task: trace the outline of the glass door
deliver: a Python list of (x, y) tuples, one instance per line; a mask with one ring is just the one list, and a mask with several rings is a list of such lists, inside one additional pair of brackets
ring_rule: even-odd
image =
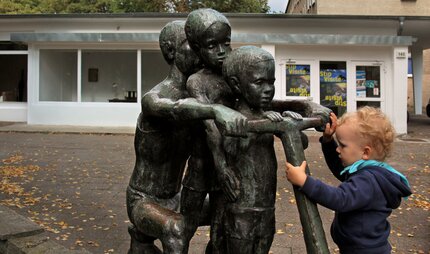
[(366, 106), (370, 106), (380, 108), (382, 108), (384, 103), (383, 96), (384, 91), (383, 76), (383, 62), (373, 62), (369, 63), (361, 62), (354, 62), (353, 65), (353, 71), (354, 69), (353, 77), (355, 79), (353, 83), (355, 92), (354, 94), (355, 98), (355, 102), (351, 106), (351, 110), (355, 110), (361, 107)]

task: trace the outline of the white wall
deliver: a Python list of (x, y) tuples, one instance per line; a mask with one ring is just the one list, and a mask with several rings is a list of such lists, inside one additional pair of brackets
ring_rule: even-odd
[[(283, 69), (286, 61), (291, 60), (308, 62), (319, 71), (319, 61), (345, 61), (347, 64), (347, 73), (349, 73), (347, 81), (348, 85), (348, 97), (355, 93), (355, 79), (351, 78), (354, 74), (352, 68), (356, 62), (381, 62), (381, 82), (385, 87), (381, 99), (381, 108), (392, 121), (398, 134), (402, 134), (406, 133), (406, 113), (407, 91), (407, 58), (400, 59), (395, 57), (395, 51), (407, 51), (407, 47), (401, 47), (395, 48), (387, 46), (316, 46), (305, 45), (301, 46), (276, 46), (276, 79), (275, 86), (276, 88), (275, 99), (286, 99), (283, 95), (283, 88), (285, 80)], [(319, 90), (319, 72), (311, 82), (311, 89), (315, 89)], [(319, 103), (319, 93), (315, 91), (313, 101)], [(349, 99), (349, 103), (357, 103)], [(405, 112), (403, 115), (398, 112)]]
[[(284, 79), (282, 70), (287, 59), (313, 61), (319, 72), (319, 61), (343, 61), (347, 62), (347, 73), (353, 61), (380, 61), (384, 63), (383, 75), (385, 87), (385, 97), (382, 98), (384, 110), (394, 123), (398, 133), (406, 133), (405, 127), (406, 121), (396, 116), (403, 104), (399, 103), (394, 107), (393, 101), (402, 101), (402, 94), (398, 92), (394, 93), (398, 86), (402, 86), (402, 81), (396, 78), (402, 75), (402, 72), (398, 72), (395, 78), (392, 67), (393, 57), (393, 51), (392, 47), (364, 46), (296, 46), (284, 46), (262, 45), (262, 47), (267, 49), (275, 54), (276, 66), (276, 98), (281, 99), (282, 95), (278, 92), (282, 89)], [(104, 103), (54, 103), (38, 102), (31, 106), (28, 122), (34, 124), (55, 124), (88, 125), (125, 126), (134, 126), (140, 107), (140, 103), (126, 103), (122, 104)], [(397, 60), (395, 66), (396, 68), (403, 69), (405, 63)], [(318, 77), (313, 83), (319, 85)], [(356, 84), (348, 84), (349, 91), (352, 86)], [(405, 78), (404, 83), (404, 87), (406, 87), (407, 81)], [(318, 96), (313, 101), (319, 102)], [(349, 78), (347, 82), (352, 82)]]
[(140, 103), (113, 103), (91, 103), (79, 103), (65, 102), (61, 103), (55, 102), (42, 102), (32, 105), (29, 107), (28, 124), (66, 125), (91, 126), (126, 126), (130, 127), (135, 126), (137, 118), (140, 112)]
[(26, 122), (27, 120), (27, 105), (26, 103), (14, 102), (2, 102), (0, 106), (0, 121), (15, 122)]
[[(111, 81), (114, 80), (127, 90), (137, 90), (137, 66), (136, 62), (138, 50), (128, 50), (126, 54), (112, 54), (112, 52), (105, 54), (92, 54), (91, 61), (82, 61), (83, 65), (82, 70), (82, 87), (83, 91), (82, 102), (40, 101), (37, 95), (43, 87), (39, 87), (39, 58), (40, 52), (38, 46), (29, 46), (29, 86), (29, 94), (30, 94), (28, 110), (27, 121), (30, 124), (67, 125), (94, 126), (135, 126), (138, 115), (140, 112), (140, 100), (134, 103), (108, 103), (106, 98), (112, 98), (113, 94), (111, 85)], [(162, 74), (149, 77), (146, 75), (142, 77), (145, 83), (150, 83), (154, 86), (163, 79), (160, 75), (164, 75), (168, 69), (168, 65), (164, 63), (159, 51), (153, 51), (149, 54), (145, 54), (143, 50), (146, 66), (152, 65), (149, 73), (160, 70)], [(99, 74), (98, 89), (95, 94), (95, 99), (104, 102), (85, 102), (84, 99), (91, 99), (91, 94), (85, 91), (85, 86), (88, 86), (88, 68), (99, 67)], [(77, 48), (77, 45), (65, 45), (60, 47), (52, 47), (61, 50)], [(134, 67), (130, 67), (124, 63), (134, 62)], [(116, 80), (117, 76), (121, 76), (121, 80)], [(123, 45), (118, 48), (128, 48)], [(77, 69), (77, 64), (74, 64), (74, 69)], [(154, 61), (151, 61), (150, 57), (154, 57)], [(107, 88), (101, 84), (108, 84)], [(76, 80), (73, 87), (77, 86)], [(48, 78), (49, 74), (44, 73)], [(61, 58), (56, 60), (61, 62)], [(120, 71), (121, 75), (116, 72)]]
[[(408, 47), (394, 47), (392, 53), (392, 64), (393, 71), (392, 88), (392, 96), (391, 100), (387, 100), (390, 102), (389, 107), (393, 112), (389, 115), (395, 126), (397, 134), (402, 134), (407, 133), (407, 109), (408, 83), (407, 79), (408, 65)], [(402, 57), (403, 54), (406, 57)]]
[[(33, 49), (40, 46), (47, 48), (59, 47), (71, 49), (97, 49), (158, 50), (158, 46), (155, 41), (140, 43), (129, 41), (101, 42), (58, 42), (43, 42), (35, 45), (29, 44), (29, 94), (28, 123), (57, 124), (100, 125), (119, 125), (130, 126), (134, 125), (139, 109), (139, 103), (116, 104), (110, 103), (59, 103), (39, 102), (37, 96), (39, 92), (39, 72), (38, 59), (38, 51)], [(404, 63), (394, 57), (393, 46), (364, 46), (278, 45), (274, 47), (277, 71), (276, 69), (276, 98), (283, 96), (278, 92), (283, 80), (281, 68), (286, 59), (291, 59), (311, 61), (319, 68), (318, 61), (347, 61), (347, 70), (353, 61), (380, 61), (384, 63), (386, 92), (384, 99), (384, 106), (388, 115), (395, 119), (396, 129), (400, 132), (405, 131), (403, 118), (393, 116), (403, 110), (403, 84), (406, 88), (406, 75), (402, 76)], [(341, 25), (338, 19), (322, 20), (317, 18), (304, 20), (290, 17), (286, 18), (251, 18), (235, 17), (229, 19), (233, 29), (233, 33), (253, 35), (288, 34), (320, 34), (343, 35), (397, 35), (398, 20), (369, 20), (365, 19), (355, 20), (343, 20)], [(159, 33), (162, 27), (168, 22), (174, 19), (184, 19), (186, 17), (108, 18), (93, 18), (67, 19), (61, 18), (23, 19), (18, 22), (13, 22), (13, 26), (0, 26), (0, 38), (7, 31), (21, 32), (54, 33)], [(263, 45), (267, 49), (273, 49), (273, 45)], [(7, 24), (8, 19), (1, 19), (2, 23)], [(81, 72), (85, 76), (85, 69)]]

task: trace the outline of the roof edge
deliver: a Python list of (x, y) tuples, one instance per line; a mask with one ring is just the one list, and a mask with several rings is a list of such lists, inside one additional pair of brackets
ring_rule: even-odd
[[(232, 42), (267, 44), (275, 44), (279, 45), (292, 44), (337, 45), (411, 45), (414, 39), (410, 36), (368, 35), (348, 35), (326, 34), (249, 34), (233, 33), (232, 38)], [(97, 43), (104, 42), (158, 42), (159, 33), (11, 33), (11, 41), (32, 42), (93, 42)]]
[[(367, 20), (365, 19), (382, 20), (397, 20), (401, 17), (403, 17), (407, 20), (430, 20), (430, 16), (417, 16), (395, 15), (343, 15), (332, 15), (310, 14), (291, 14), (283, 13), (279, 14), (265, 13), (224, 13), (225, 16), (229, 18), (265, 18), (269, 19), (273, 18), (278, 19), (360, 19)], [(22, 19), (45, 18), (62, 18), (66, 19), (73, 18), (142, 18), (186, 18), (189, 13), (166, 13), (147, 12), (143, 13), (111, 13), (71, 14), (0, 14), (0, 19)]]

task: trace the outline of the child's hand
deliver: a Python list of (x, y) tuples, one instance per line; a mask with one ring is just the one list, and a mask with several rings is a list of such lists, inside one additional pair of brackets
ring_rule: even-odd
[(332, 112), (331, 114), (330, 112), (330, 122), (332, 123), (327, 123), (325, 129), (323, 133), (323, 137), (322, 141), (325, 142), (329, 142), (331, 141), (336, 130), (337, 124), (337, 119), (336, 115)]
[(289, 181), (293, 184), (297, 186), (302, 187), (304, 184), (307, 178), (307, 176), (305, 172), (306, 166), (306, 161), (303, 161), (301, 165), (297, 167), (294, 166), (287, 162), (286, 165), (286, 176), (288, 180)]
[(273, 122), (280, 122), (284, 120), (281, 114), (277, 112), (273, 111), (266, 111), (265, 113), (264, 111), (264, 116), (269, 119)]

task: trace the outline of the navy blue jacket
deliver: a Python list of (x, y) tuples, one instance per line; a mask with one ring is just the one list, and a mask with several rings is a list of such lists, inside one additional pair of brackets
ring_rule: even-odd
[(337, 145), (335, 141), (327, 143), (322, 143), (322, 148), (327, 164), (333, 173), (342, 183), (337, 187), (330, 186), (312, 177), (308, 177), (304, 185), (301, 189), (310, 199), (326, 207), (335, 211), (335, 217), (331, 227), (331, 234), (334, 241), (338, 246), (342, 254), (350, 253), (383, 254), (391, 252), (391, 247), (387, 240), (390, 233), (390, 225), (387, 220), (393, 209), (399, 207), (402, 198), (411, 194), (411, 191), (407, 185), (401, 181), (399, 176), (383, 168), (371, 166), (362, 169), (352, 174), (339, 175), (344, 168), (336, 150)]

